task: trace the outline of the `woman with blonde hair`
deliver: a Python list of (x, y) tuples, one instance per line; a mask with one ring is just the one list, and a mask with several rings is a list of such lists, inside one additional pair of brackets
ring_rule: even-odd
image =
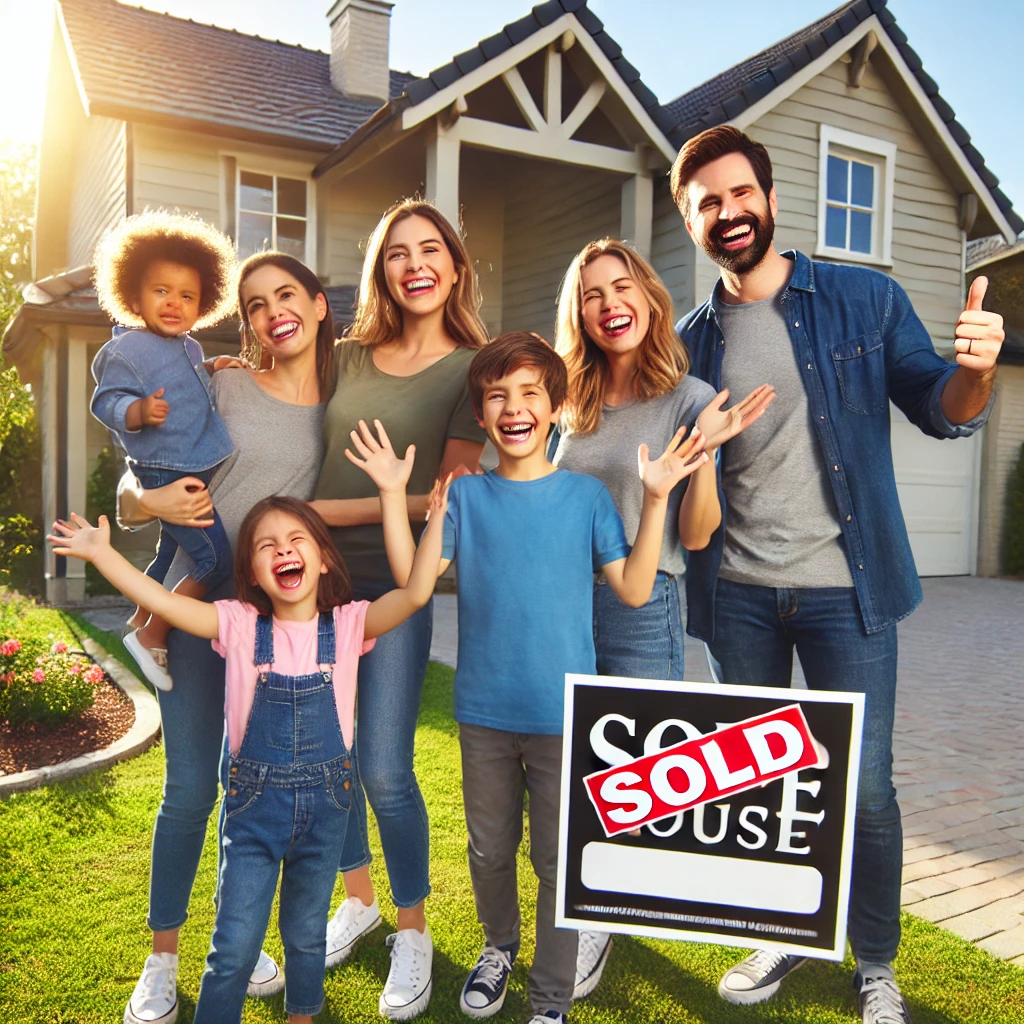
[[(326, 411), (324, 430), (325, 453), (314, 505), (332, 528), (332, 536), (351, 573), (356, 599), (371, 600), (405, 581), (394, 580), (385, 554), (378, 491), (370, 478), (344, 455), (359, 421), (382, 420), (396, 452), (416, 446), (410, 487), (409, 518), (422, 530), (428, 494), (435, 479), (461, 466), (476, 470), (486, 436), (475, 420), (467, 386), (467, 369), (474, 353), (489, 340), (479, 314), (480, 296), (475, 273), (457, 231), (431, 203), (405, 199), (386, 211), (369, 239), (363, 266), (355, 321), (337, 347), (337, 385)], [(431, 987), (432, 944), (423, 905), (429, 890), (429, 822), (412, 766), (415, 731), (431, 639), (433, 605), (429, 605), (381, 639), (361, 661), (355, 750), (359, 781), (355, 781), (351, 823), (339, 861), (347, 896), (327, 926), (327, 965), (332, 966), (347, 958), (359, 938), (379, 925), (381, 918), (369, 871), (366, 797), (376, 816), (397, 915), (397, 933), (391, 937), (392, 966), (378, 1005), (382, 1016), (407, 1020), (427, 1008)]]
[[(554, 462), (570, 470), (595, 476), (609, 488), (632, 544), (638, 528), (643, 492), (633, 466), (640, 443), (660, 452), (680, 427), (691, 427), (703, 436), (703, 450), (710, 452), (757, 419), (775, 395), (770, 387), (764, 385), (728, 411), (723, 409), (728, 392), (717, 395), (707, 383), (688, 375), (689, 357), (674, 329), (671, 296), (651, 266), (627, 243), (607, 238), (589, 243), (571, 262), (559, 295), (555, 347), (568, 365), (569, 389)], [(713, 459), (677, 486), (670, 498), (657, 579), (650, 601), (638, 609), (622, 604), (603, 578), (596, 578), (593, 601), (597, 670), (600, 674), (640, 678), (683, 679), (684, 650), (678, 580), (685, 571), (683, 551), (705, 548), (723, 520)], [(610, 947), (610, 937), (602, 932), (580, 932), (574, 999), (590, 994), (599, 981)]]

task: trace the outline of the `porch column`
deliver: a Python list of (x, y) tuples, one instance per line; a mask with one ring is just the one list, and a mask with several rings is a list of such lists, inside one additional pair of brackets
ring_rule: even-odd
[[(87, 448), (88, 410), (87, 395), (90, 376), (86, 341), (70, 338), (67, 346), (66, 405), (65, 424), (66, 436), (64, 448), (67, 508), (59, 513), (62, 517), (73, 511), (85, 516), (86, 505), (88, 465)], [(66, 602), (78, 602), (85, 600), (86, 563), (78, 559), (67, 559), (65, 574)]]
[[(59, 382), (59, 342), (47, 334), (42, 356), (42, 385), (38, 409), (42, 453), (41, 462), (42, 518), (44, 534), (48, 532), (58, 514), (58, 484), (60, 473)], [(43, 562), (46, 600), (52, 604), (60, 604), (63, 598), (63, 563), (60, 568), (61, 575), (59, 579), (57, 561), (49, 544), (44, 543)]]
[(427, 144), (425, 189), (427, 199), (435, 205), (457, 230), (460, 222), (459, 189), (459, 168), (460, 142), (456, 133), (443, 127), (439, 121), (435, 121), (434, 129)]
[(641, 172), (626, 178), (621, 188), (621, 208), (620, 233), (622, 238), (631, 242), (645, 259), (650, 259), (652, 239), (653, 205), (653, 180), (650, 174)]

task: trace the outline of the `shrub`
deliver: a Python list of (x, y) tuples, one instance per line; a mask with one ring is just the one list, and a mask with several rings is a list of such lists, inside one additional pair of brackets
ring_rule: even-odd
[(1024, 575), (1024, 445), (1022, 445), (1016, 461), (1008, 474), (1006, 489), (1006, 505), (1003, 538), (1003, 572), (1009, 575), (1020, 576)]

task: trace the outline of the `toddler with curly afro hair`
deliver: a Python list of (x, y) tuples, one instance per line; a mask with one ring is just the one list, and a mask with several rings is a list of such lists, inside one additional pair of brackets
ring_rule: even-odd
[[(216, 469), (234, 450), (217, 408), (201, 345), (187, 332), (214, 325), (231, 311), (235, 256), (232, 240), (197, 217), (157, 210), (127, 218), (106, 234), (97, 247), (94, 258), (95, 282), (99, 303), (115, 323), (112, 338), (100, 350), (91, 366), (96, 385), (91, 404), (92, 413), (109, 429), (143, 488), (157, 488), (189, 476), (208, 486)], [(186, 550), (195, 564), (194, 572), (175, 589), (197, 598), (231, 577), (231, 548), (223, 526), (215, 511), (211, 528), (188, 527), (162, 522), (158, 554), (146, 572), (161, 584), (179, 545)], [(166, 670), (167, 622), (140, 607), (132, 620), (137, 628), (124, 641), (149, 680), (160, 689), (171, 689), (171, 679)], [(213, 371), (238, 361), (223, 358), (214, 362)]]

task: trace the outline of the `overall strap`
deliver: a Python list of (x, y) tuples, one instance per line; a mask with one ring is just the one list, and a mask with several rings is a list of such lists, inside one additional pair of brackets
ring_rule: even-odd
[(326, 612), (320, 612), (318, 622), (318, 641), (317, 662), (319, 666), (334, 666), (336, 659), (336, 644), (334, 610)]
[(271, 666), (274, 660), (273, 635), (273, 628), (271, 616), (261, 614), (257, 617), (253, 660), (256, 667)]

